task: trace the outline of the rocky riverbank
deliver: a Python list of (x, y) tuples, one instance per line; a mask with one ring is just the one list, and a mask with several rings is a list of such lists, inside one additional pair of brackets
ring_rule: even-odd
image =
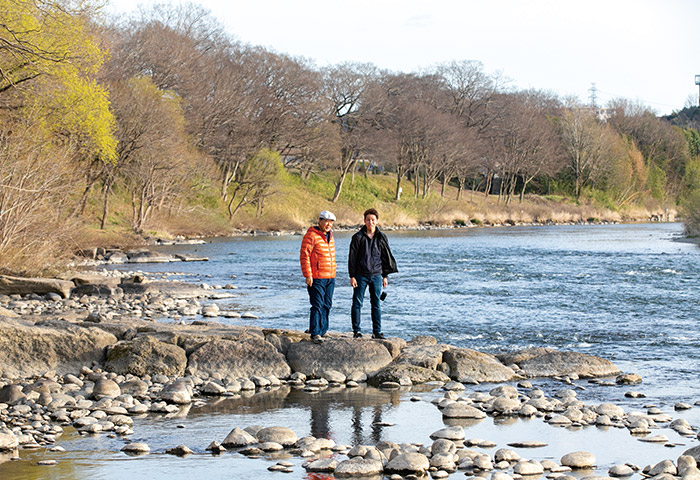
[[(208, 320), (221, 316), (212, 305), (202, 306), (202, 301), (225, 297), (235, 286), (191, 285), (130, 274), (76, 276), (48, 286), (2, 283), (8, 294), (0, 295), (0, 447), (2, 460), (21, 458), (23, 452), (38, 448), (60, 449), (56, 442), (67, 428), (85, 435), (113, 435), (125, 438), (124, 452), (148, 453), (150, 446), (133, 440), (133, 417), (177, 412), (186, 405), (206, 403), (211, 396), (229, 398), (274, 389), (292, 389), (311, 394), (330, 388), (355, 389), (365, 383), (386, 391), (421, 384), (445, 392), (433, 402), (447, 425), (431, 434), (432, 445), (380, 442), (375, 445), (337, 445), (329, 438), (301, 437), (285, 426), (234, 428), (225, 439), (212, 439), (208, 450), (218, 454), (230, 449), (249, 457), (269, 456), (281, 451), (306, 459), (303, 467), (310, 472), (332, 472), (336, 477), (418, 476), (429, 473), (436, 479), (460, 471), (472, 475), (490, 471), (496, 480), (535, 474), (566, 475), (573, 469), (590, 469), (597, 463), (592, 452), (571, 452), (556, 462), (522, 458), (511, 449), (500, 448), (493, 455), (470, 448), (488, 446), (466, 437), (462, 423), (488, 417), (540, 418), (553, 426), (603, 426), (628, 430), (652, 442), (669, 443), (669, 439), (651, 432), (661, 424), (692, 440), (698, 438), (697, 427), (650, 407), (646, 412), (628, 412), (613, 403), (587, 404), (578, 399), (574, 382), (584, 378), (599, 385), (638, 384), (642, 379), (634, 373), (623, 373), (610, 361), (585, 354), (540, 348), (494, 355), (438, 343), (433, 337), (375, 339), (353, 339), (349, 333), (332, 332), (320, 346), (309, 341), (308, 335), (298, 331), (263, 329)], [(663, 479), (698, 480), (700, 474), (695, 463), (700, 457), (700, 449), (696, 446), (677, 459), (645, 466), (617, 465), (608, 472), (611, 476), (641, 475)], [(557, 379), (564, 387), (549, 398), (529, 380), (544, 377)], [(192, 451), (187, 445), (172, 445), (165, 453), (185, 455)], [(281, 461), (269, 469), (284, 471), (292, 467)], [(158, 322), (161, 316), (181, 318), (178, 322)], [(480, 391), (465, 394), (466, 387), (480, 385)], [(676, 410), (693, 408), (690, 403), (678, 403)], [(194, 322), (181, 320), (198, 314)]]

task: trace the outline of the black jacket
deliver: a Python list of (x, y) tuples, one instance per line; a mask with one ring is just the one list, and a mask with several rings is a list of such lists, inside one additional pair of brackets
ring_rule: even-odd
[[(370, 240), (366, 234), (366, 226), (363, 226), (357, 233), (353, 235), (351, 240), (348, 261), (348, 270), (350, 278), (355, 278), (358, 274), (358, 269), (360, 262), (360, 257), (366, 250), (364, 244)], [(381, 256), (382, 270), (382, 277), (387, 277), (389, 273), (394, 273), (398, 272), (395, 260), (390, 250), (387, 237), (377, 227), (374, 234), (379, 242)]]

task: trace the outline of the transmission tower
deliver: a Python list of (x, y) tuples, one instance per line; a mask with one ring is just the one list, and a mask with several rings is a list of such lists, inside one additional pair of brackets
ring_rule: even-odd
[(596, 101), (597, 99), (597, 91), (596, 85), (595, 83), (591, 83), (592, 86), (589, 90), (590, 94), (589, 99), (590, 97), (590, 103), (593, 108), (597, 107)]

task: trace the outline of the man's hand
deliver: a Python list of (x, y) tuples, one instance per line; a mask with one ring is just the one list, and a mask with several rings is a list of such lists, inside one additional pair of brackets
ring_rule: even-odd
[(307, 277), (305, 277), (305, 282), (308, 287), (311, 287), (313, 283), (313, 277), (311, 276)]
[(384, 288), (386, 288), (388, 284), (388, 277), (383, 277), (383, 279), (382, 283)]
[(351, 277), (350, 280), (350, 284), (352, 288), (357, 288), (357, 280), (353, 277)]

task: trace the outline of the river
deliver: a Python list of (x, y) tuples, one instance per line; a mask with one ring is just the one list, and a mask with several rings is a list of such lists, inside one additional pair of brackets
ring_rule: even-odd
[[(679, 241), (682, 225), (658, 223), (587, 226), (546, 226), (386, 232), (400, 272), (390, 277), (383, 309), (383, 333), (408, 339), (418, 335), (433, 335), (440, 342), (497, 354), (537, 345), (584, 352), (612, 360), (625, 372), (639, 373), (645, 381), (633, 389), (644, 392), (646, 399), (625, 399), (629, 387), (602, 387), (580, 382), (579, 398), (588, 404), (611, 400), (630, 410), (642, 410), (651, 404), (698, 427), (700, 406), (685, 413), (673, 412), (674, 403), (699, 401), (700, 357), (700, 247)], [(224, 400), (193, 408), (179, 418), (160, 417), (137, 420), (135, 440), (147, 441), (156, 454), (132, 459), (118, 452), (121, 439), (95, 439), (66, 434), (61, 442), (67, 449), (55, 467), (35, 467), (27, 478), (48, 478), (65, 467), (69, 478), (122, 478), (122, 474), (142, 479), (218, 476), (223, 472), (237, 472), (231, 478), (276, 477), (267, 471), (270, 459), (249, 460), (228, 454), (218, 458), (203, 452), (211, 440), (221, 441), (234, 426), (258, 425), (288, 425), (300, 435), (327, 435), (342, 444), (373, 443), (380, 440), (430, 442), (428, 435), (443, 426), (438, 410), (427, 401), (440, 395), (440, 391), (381, 392), (373, 389), (331, 391), (315, 396), (282, 390), (248, 398)], [(139, 265), (142, 271), (168, 273), (168, 278), (218, 285), (236, 284), (235, 297), (217, 301), (221, 308), (253, 312), (258, 319), (217, 319), (222, 322), (304, 330), (308, 325), (308, 299), (297, 261), (301, 235), (214, 239), (205, 245), (160, 247), (170, 253), (187, 252), (209, 257), (209, 262)], [(467, 429), (467, 437), (488, 438), (505, 447), (508, 440), (545, 439), (551, 446), (546, 450), (520, 452), (525, 458), (558, 458), (569, 451), (587, 449), (599, 456), (599, 474), (606, 475), (608, 465), (632, 461), (642, 465), (677, 456), (688, 446), (671, 449), (636, 441), (626, 431), (589, 428), (577, 431), (552, 427), (539, 420), (501, 422), (488, 419)], [(338, 273), (330, 331), (350, 331), (351, 292), (346, 263), (351, 232), (336, 233)], [(185, 443), (197, 453), (184, 459), (162, 454), (164, 449), (181, 443)], [(532, 381), (552, 395), (562, 385), (553, 380)], [(698, 443), (664, 429), (671, 442), (691, 446)], [(363, 310), (363, 330), (368, 333), (371, 325), (368, 306)], [(291, 478), (311, 478), (298, 466)], [(423, 395), (425, 402), (404, 401), (413, 395)], [(133, 265), (115, 267), (123, 270), (134, 269)]]
[[(682, 398), (697, 391), (700, 357), (700, 247), (677, 241), (683, 229), (680, 224), (659, 223), (588, 226), (547, 226), (387, 232), (400, 272), (391, 276), (383, 311), (383, 333), (408, 339), (427, 333), (441, 342), (496, 353), (534, 346), (542, 346), (581, 351), (614, 360), (623, 370), (640, 373), (663, 392)], [(258, 320), (224, 320), (253, 326), (304, 329), (308, 327), (308, 298), (298, 264), (300, 236), (219, 238), (205, 245), (163, 247), (168, 253), (191, 252), (210, 258), (207, 263), (156, 264), (141, 268), (145, 271), (180, 272), (172, 277), (214, 285), (235, 284), (238, 288), (235, 299), (219, 301), (220, 307), (253, 312)], [(350, 309), (352, 292), (347, 274), (347, 253), (352, 232), (336, 233), (338, 271), (330, 327), (331, 331), (350, 331)], [(365, 332), (372, 331), (368, 307), (364, 308), (362, 325)]]

